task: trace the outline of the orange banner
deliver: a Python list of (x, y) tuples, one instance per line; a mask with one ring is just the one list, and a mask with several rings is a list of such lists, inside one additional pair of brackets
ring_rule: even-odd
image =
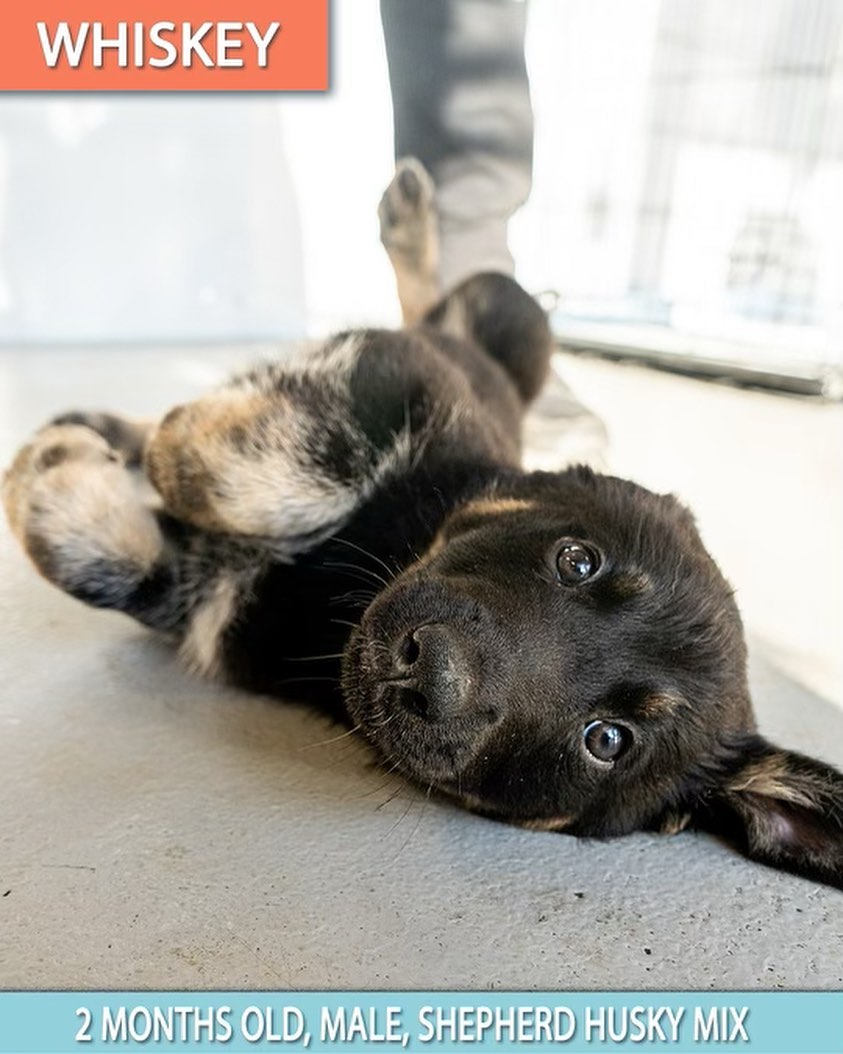
[(328, 0), (125, 0), (118, 5), (111, 0), (17, 0), (0, 15), (0, 91), (325, 91), (328, 87)]

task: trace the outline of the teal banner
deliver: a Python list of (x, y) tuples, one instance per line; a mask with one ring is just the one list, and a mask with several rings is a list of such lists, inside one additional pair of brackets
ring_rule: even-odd
[(345, 1049), (360, 1054), (393, 1049), (413, 1052), (492, 1051), (580, 1052), (617, 1050), (744, 1051), (759, 1054), (843, 1054), (843, 993), (703, 992), (554, 993), (542, 992), (8, 992), (0, 994), (0, 1054), (67, 1054), (78, 1052), (163, 1050), (252, 1054), (269, 1051), (308, 1051), (317, 1054)]

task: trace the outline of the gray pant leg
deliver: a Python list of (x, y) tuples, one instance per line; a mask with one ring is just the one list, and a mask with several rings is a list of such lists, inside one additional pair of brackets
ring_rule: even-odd
[(526, 4), (517, 0), (380, 0), (393, 101), (396, 157), (417, 156), (429, 170), (435, 180), (440, 221), (441, 279), (445, 291), (479, 270), (513, 271), (514, 265), (507, 243), (507, 222), (529, 195), (532, 171), (533, 119), (524, 54)]
[[(446, 293), (467, 276), (489, 270), (512, 274), (514, 266), (507, 242), (507, 222), (529, 195), (532, 177), (533, 121), (524, 51), (527, 3), (516, 0), (380, 0), (393, 102), (396, 158), (413, 154), (431, 173), (435, 181), (440, 224), (441, 284)], [(568, 463), (585, 462), (604, 469), (607, 436), (604, 424), (581, 403), (560, 377), (553, 372), (527, 422), (526, 438), (532, 467), (559, 468)]]

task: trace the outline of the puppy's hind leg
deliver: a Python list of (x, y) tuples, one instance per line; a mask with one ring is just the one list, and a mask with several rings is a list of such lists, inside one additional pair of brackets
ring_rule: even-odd
[(177, 616), (171, 602), (177, 591), (172, 590), (173, 567), (157, 516), (143, 504), (121, 457), (96, 432), (82, 425), (49, 425), (18, 453), (2, 482), (2, 499), (11, 528), (40, 573), (60, 589), (93, 606), (120, 610), (155, 628), (172, 629)]
[(395, 175), (383, 195), (378, 210), (382, 242), (394, 267), (405, 326), (421, 325), (449, 336), (477, 344), (507, 371), (524, 402), (530, 402), (540, 390), (548, 370), (552, 342), (545, 313), (514, 279), (501, 273), (477, 273), (443, 296), (440, 275), (438, 220), (432, 178), (418, 160), (410, 157), (398, 161)]
[(438, 219), (434, 203), (434, 187), (432, 179), (420, 162), (413, 158), (403, 158), (397, 163), (395, 175), (383, 195), (378, 210), (381, 240), (394, 269), (404, 324), (410, 326), (418, 322), (440, 298)]

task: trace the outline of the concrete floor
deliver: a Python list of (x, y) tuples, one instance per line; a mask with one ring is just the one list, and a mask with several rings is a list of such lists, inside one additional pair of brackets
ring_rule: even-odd
[[(843, 984), (843, 893), (750, 864), (705, 835), (637, 836), (604, 845), (506, 827), (424, 798), (371, 766), (364, 746), (305, 711), (207, 685), (183, 674), (165, 648), (123, 617), (87, 609), (42, 582), (19, 555), (3, 525), (0, 536), (0, 987), (694, 988), (839, 987)], [(762, 728), (771, 736), (843, 766), (843, 691), (841, 686), (843, 410), (582, 359), (569, 359), (564, 370), (610, 426), (612, 468), (663, 489), (677, 490), (695, 505), (706, 540), (736, 584), (750, 632), (753, 686)], [(0, 353), (0, 463), (47, 416), (75, 405), (154, 413), (215, 381), (244, 354), (198, 348), (106, 353), (36, 350)]]

